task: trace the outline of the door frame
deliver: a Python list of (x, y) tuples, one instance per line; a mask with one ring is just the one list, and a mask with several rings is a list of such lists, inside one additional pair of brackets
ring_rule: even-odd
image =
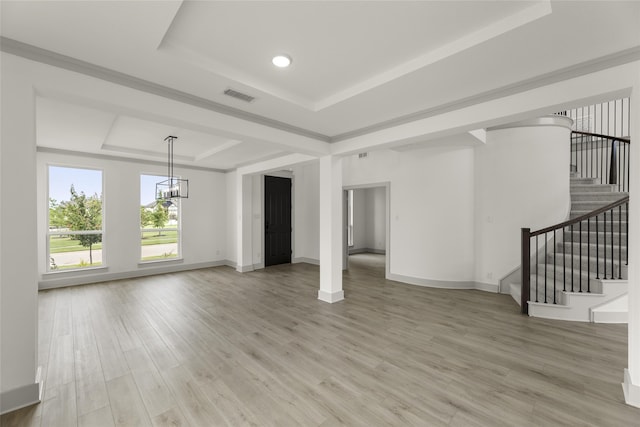
[(383, 181), (374, 183), (343, 186), (343, 199), (345, 202), (343, 204), (343, 260), (347, 259), (347, 261), (343, 261), (343, 270), (348, 270), (348, 244), (346, 237), (348, 223), (346, 198), (347, 190), (353, 190), (375, 188), (385, 188), (385, 211), (386, 209), (385, 234), (386, 239), (385, 244), (385, 279), (389, 279), (391, 254), (390, 250), (391, 234), (391, 215), (390, 204), (391, 194), (390, 196), (391, 185), (391, 181)]

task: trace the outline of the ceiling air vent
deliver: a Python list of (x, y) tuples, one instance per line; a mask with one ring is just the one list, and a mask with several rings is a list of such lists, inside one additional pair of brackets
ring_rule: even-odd
[(250, 103), (254, 101), (255, 97), (239, 92), (230, 88), (229, 88), (224, 91), (225, 96), (226, 95), (243, 101)]

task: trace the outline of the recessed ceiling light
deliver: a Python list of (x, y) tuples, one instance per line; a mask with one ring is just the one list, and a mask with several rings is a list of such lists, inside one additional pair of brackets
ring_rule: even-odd
[(291, 58), (287, 55), (278, 55), (273, 57), (272, 62), (274, 65), (280, 68), (284, 68), (288, 67), (291, 63), (292, 62)]

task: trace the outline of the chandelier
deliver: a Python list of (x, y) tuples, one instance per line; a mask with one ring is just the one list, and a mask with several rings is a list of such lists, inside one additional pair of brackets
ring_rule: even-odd
[(169, 207), (172, 203), (172, 199), (184, 198), (188, 198), (189, 184), (188, 180), (178, 178), (174, 176), (174, 161), (173, 157), (174, 151), (173, 146), (176, 136), (169, 136), (164, 139), (168, 145), (168, 166), (167, 179), (163, 181), (156, 183), (156, 200)]

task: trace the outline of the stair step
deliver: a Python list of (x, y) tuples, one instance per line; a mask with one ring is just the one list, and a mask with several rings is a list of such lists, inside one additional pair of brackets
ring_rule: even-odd
[[(611, 220), (609, 214), (607, 214), (607, 220), (605, 224), (603, 217), (599, 215), (596, 221), (596, 217), (581, 221), (583, 231), (584, 230), (588, 230), (591, 232), (595, 232), (596, 230), (600, 232), (606, 231), (609, 232), (613, 229), (616, 234), (622, 226), (622, 232), (625, 233), (627, 226), (627, 222), (623, 220), (622, 222), (618, 220)], [(579, 229), (579, 222), (574, 225), (574, 231)], [(626, 214), (623, 214), (623, 219), (626, 219)], [(567, 227), (568, 230), (571, 227)]]
[[(595, 253), (588, 257), (586, 252), (582, 253), (582, 258), (579, 253), (574, 252), (573, 256), (571, 253), (565, 254), (555, 253), (555, 265), (565, 269), (565, 272), (571, 270), (589, 271), (591, 273), (588, 276), (595, 278), (612, 277), (612, 273), (617, 278), (627, 278), (627, 272), (626, 259), (615, 252), (612, 260), (610, 251), (606, 259), (602, 253), (596, 258)], [(554, 264), (554, 254), (547, 254), (546, 260), (547, 264), (547, 269)], [(538, 268), (541, 268), (539, 263)]]
[[(535, 275), (532, 275), (531, 277), (529, 297), (528, 300), (534, 302), (545, 302), (545, 288), (546, 290), (546, 303), (553, 303), (554, 299), (553, 298), (554, 293), (553, 286), (548, 280), (547, 287), (544, 286), (544, 281), (538, 281), (538, 285), (536, 289)], [(556, 303), (560, 304), (563, 300), (562, 291), (563, 293), (562, 286), (556, 286), (555, 297)], [(520, 292), (521, 295), (521, 289)]]
[(605, 184), (575, 184), (571, 183), (570, 188), (571, 194), (578, 193), (592, 192), (601, 193), (607, 193), (615, 191), (615, 185)]
[[(619, 213), (618, 208), (614, 208), (613, 211), (607, 211), (604, 213), (597, 215), (599, 222), (604, 222), (606, 212), (606, 221), (609, 222), (613, 219), (615, 221), (626, 221), (628, 216), (627, 211), (621, 209)], [(591, 213), (594, 209), (587, 210), (583, 209), (572, 209), (570, 215), (570, 219), (576, 218), (583, 215)], [(591, 220), (593, 224), (595, 221), (594, 216)]]
[[(570, 259), (569, 262), (563, 272), (563, 266), (561, 262), (557, 262), (555, 266), (552, 264), (542, 264), (532, 265), (530, 271), (532, 275), (538, 274), (544, 278), (545, 272), (545, 265), (547, 266), (546, 273), (547, 279), (553, 280), (555, 270), (555, 277), (557, 281), (561, 282), (565, 279), (569, 284), (572, 276), (575, 283), (579, 283), (581, 276), (583, 285), (586, 289), (586, 283), (588, 279), (591, 284), (591, 289), (601, 289), (601, 284), (600, 280), (626, 280), (628, 275), (628, 266), (622, 265), (622, 278), (618, 277), (620, 271), (615, 264), (615, 276), (611, 276), (611, 269), (609, 264), (607, 267), (607, 275), (604, 275), (601, 270), (599, 276), (596, 280), (596, 270), (578, 269), (571, 270), (570, 265)], [(536, 272), (536, 265), (538, 269)]]
[(589, 243), (584, 242), (581, 244), (577, 242), (559, 242), (556, 247), (558, 253), (569, 253), (573, 250), (574, 254), (578, 254), (581, 248), (583, 254), (589, 254), (593, 256), (597, 255), (603, 257), (605, 249), (609, 258), (612, 248), (616, 258), (620, 252), (622, 254), (622, 258), (626, 260), (627, 252), (626, 246), (613, 245), (613, 247), (600, 242), (597, 246), (594, 241)]
[[(603, 207), (620, 199), (620, 196), (614, 200), (608, 201), (571, 201), (571, 211), (577, 210), (584, 211), (584, 210), (589, 211), (593, 211)], [(613, 209), (616, 211), (619, 209), (623, 212), (627, 211), (626, 210), (626, 205), (622, 205)]]
[[(554, 281), (552, 277), (547, 277), (546, 287), (545, 286), (544, 276), (535, 274), (530, 276), (530, 295), (529, 300), (535, 301), (536, 290), (537, 290), (538, 302), (545, 302), (544, 295), (546, 290), (547, 297), (546, 302), (553, 302), (554, 288)], [(574, 277), (573, 288), (570, 277), (566, 277), (564, 283), (562, 276), (558, 276), (555, 281), (556, 303), (563, 303), (564, 299), (562, 295), (563, 292), (580, 292), (580, 283), (579, 278)], [(582, 292), (593, 294), (601, 294), (602, 285), (596, 280), (590, 279), (591, 287), (587, 286), (587, 280), (583, 277), (582, 286)]]
[(573, 227), (573, 233), (570, 228), (571, 227), (565, 229), (563, 233), (563, 240), (566, 242), (596, 244), (602, 244), (609, 245), (613, 242), (614, 245), (619, 245), (623, 247), (627, 247), (627, 235), (626, 230), (621, 231), (613, 229), (613, 233), (602, 231), (597, 232), (595, 231), (588, 232), (586, 226), (582, 225), (582, 231), (580, 231), (579, 226), (575, 225)]
[(589, 178), (583, 177), (571, 176), (570, 179), (570, 183), (571, 185), (576, 184), (600, 184), (600, 179), (598, 178)]
[(629, 193), (621, 192), (579, 192), (581, 193), (571, 192), (571, 198), (572, 202), (588, 201), (591, 202), (603, 202), (603, 205), (609, 204), (621, 199), (621, 198), (626, 197)]

